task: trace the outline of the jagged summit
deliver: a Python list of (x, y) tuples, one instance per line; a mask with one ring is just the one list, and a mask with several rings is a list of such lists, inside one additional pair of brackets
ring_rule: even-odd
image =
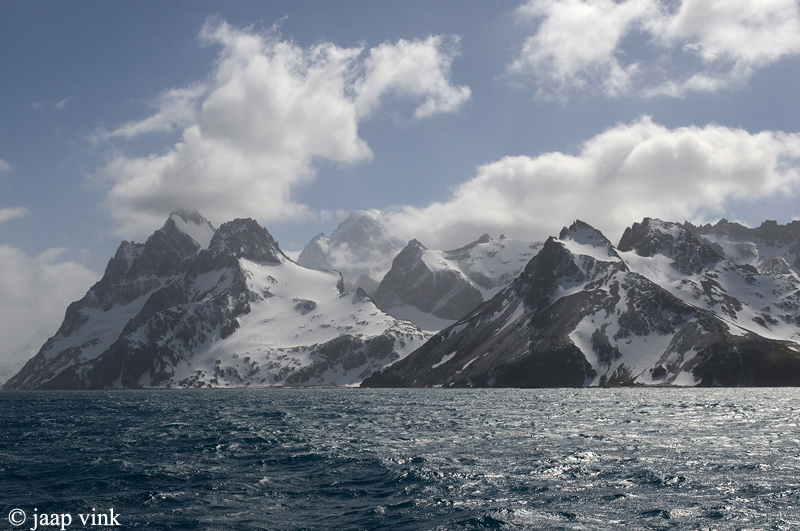
[(784, 278), (791, 277), (800, 278), (793, 270), (787, 261), (781, 256), (773, 256), (763, 261), (758, 269), (759, 273), (763, 275), (778, 278)]
[(645, 218), (641, 223), (635, 223), (630, 227), (626, 229), (618, 245), (618, 250), (622, 252), (632, 252), (641, 257), (653, 257), (660, 254), (671, 259), (673, 266), (681, 272), (687, 274), (694, 274), (698, 273), (708, 266), (723, 258), (712, 246), (700, 241), (688, 230), (682, 224), (667, 222), (652, 218)]
[(748, 264), (760, 269), (766, 262), (775, 257), (781, 257), (791, 266), (795, 274), (800, 274), (800, 221), (796, 220), (784, 225), (779, 224), (773, 220), (765, 221), (757, 228), (749, 228), (741, 224), (722, 219), (714, 225), (708, 224), (701, 226), (695, 226), (686, 222), (685, 227), (698, 237), (712, 246), (723, 256), (740, 264)]
[(786, 224), (780, 224), (775, 220), (765, 220), (757, 227), (751, 228), (737, 222), (732, 222), (722, 217), (716, 224), (707, 224), (700, 226), (695, 226), (687, 222), (686, 225), (689, 230), (695, 231), (703, 235), (716, 233), (726, 235), (730, 237), (743, 239), (752, 238), (783, 243), (796, 242), (800, 239), (800, 220), (794, 220)]
[(577, 255), (589, 256), (600, 261), (619, 261), (620, 258), (616, 252), (612, 243), (598, 230), (583, 221), (577, 220), (568, 227), (564, 227), (560, 233), (558, 239), (572, 252)]
[(265, 228), (261, 227), (256, 221), (250, 218), (243, 219), (239, 218), (221, 225), (214, 235), (210, 242), (209, 251), (214, 254), (231, 254), (238, 258), (245, 258), (249, 260), (260, 262), (271, 262), (275, 263), (287, 258), (280, 249), (277, 243)]

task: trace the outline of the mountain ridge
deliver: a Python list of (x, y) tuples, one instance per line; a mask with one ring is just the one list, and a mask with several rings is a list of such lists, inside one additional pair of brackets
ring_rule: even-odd
[(408, 357), (368, 377), (362, 387), (565, 387), (632, 385), (800, 385), (800, 346), (792, 340), (765, 337), (756, 332), (770, 329), (754, 319), (737, 322), (737, 312), (725, 313), (725, 286), (710, 276), (688, 286), (705, 288), (674, 294), (687, 286), (679, 281), (668, 290), (647, 277), (647, 273), (686, 279), (687, 275), (703, 275), (702, 264), (726, 262), (724, 258), (678, 225), (647, 219), (625, 233), (618, 250), (598, 231), (580, 220), (563, 229), (558, 238), (551, 237), (510, 286), (450, 327), (441, 331)]
[[(800, 250), (800, 224), (779, 225), (769, 221), (754, 230), (725, 221), (700, 227), (648, 218), (629, 226), (616, 246), (598, 230), (579, 219), (540, 245), (486, 235), (451, 251), (431, 250), (415, 239), (400, 249), (372, 295), (363, 286), (348, 285), (343, 274), (330, 268), (310, 269), (288, 258), (268, 231), (252, 219), (235, 219), (215, 228), (197, 212), (176, 211), (143, 243), (122, 241), (101, 278), (81, 299), (69, 305), (60, 328), (3, 388), (8, 389), (70, 389), (308, 385), (467, 387), (552, 387), (642, 385), (800, 385), (800, 277), (796, 264)], [(374, 268), (373, 257), (397, 248), (397, 240), (387, 242), (380, 211), (358, 211), (340, 225), (339, 251), (355, 242)], [(434, 323), (424, 332), (411, 321)]]

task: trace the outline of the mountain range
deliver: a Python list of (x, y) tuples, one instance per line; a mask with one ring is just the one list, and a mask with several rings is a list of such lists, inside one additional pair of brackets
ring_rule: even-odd
[[(417, 351), (364, 380), (363, 387), (545, 387), (640, 385), (727, 386), (800, 385), (799, 303), (800, 284), (796, 268), (789, 261), (798, 246), (782, 242), (776, 233), (763, 240), (748, 238), (752, 232), (727, 230), (724, 224), (702, 228), (648, 219), (627, 229), (616, 249), (603, 234), (580, 220), (562, 230), (558, 238), (550, 237), (515, 282), (461, 320), (436, 334)], [(751, 248), (747, 263), (737, 263), (720, 242), (728, 242), (727, 249)], [(701, 240), (702, 234), (716, 234), (716, 239)], [(778, 232), (790, 232), (797, 227), (789, 226)]]
[(122, 242), (100, 281), (67, 309), (63, 325), (3, 389), (68, 389), (306, 385), (469, 387), (513, 386), (526, 387), (646, 385), (800, 385), (800, 221), (781, 226), (769, 221), (754, 230), (723, 220), (714, 225), (697, 226), (646, 219), (628, 228), (616, 247), (599, 231), (579, 220), (542, 244), (486, 235), (452, 251), (429, 250), (419, 241), (402, 242), (379, 210), (353, 212), (329, 237), (317, 235), (294, 261), (283, 252), (267, 230), (251, 219), (235, 219), (216, 228), (196, 212), (177, 211), (144, 243)]
[(237, 219), (215, 228), (197, 213), (175, 212), (144, 244), (123, 242), (108, 264), (104, 275), (81, 300), (70, 305), (60, 329), (4, 388), (17, 389), (83, 389), (161, 387), (214, 387), (260, 385), (345, 385), (358, 383), (374, 370), (403, 357), (422, 344), (428, 337), (410, 322), (397, 320), (379, 310), (362, 289), (346, 292), (340, 273), (304, 268), (286, 256), (268, 232), (251, 219)]

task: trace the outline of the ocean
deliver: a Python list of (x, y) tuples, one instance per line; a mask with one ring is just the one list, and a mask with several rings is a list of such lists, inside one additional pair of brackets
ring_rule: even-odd
[(447, 390), (275, 389), (58, 392), (0, 392), (0, 529), (304, 530), (659, 529), (800, 529), (800, 389), (702, 389), (628, 388), (624, 389), (492, 390)]

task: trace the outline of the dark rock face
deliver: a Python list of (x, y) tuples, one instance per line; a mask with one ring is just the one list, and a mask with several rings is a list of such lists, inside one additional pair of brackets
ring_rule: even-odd
[(275, 241), (266, 229), (262, 228), (254, 219), (237, 219), (230, 222), (225, 223), (215, 232), (209, 247), (209, 253), (213, 256), (227, 255), (259, 262), (278, 263), (280, 259), (285, 257)]
[[(172, 215), (162, 228), (155, 232), (144, 245), (123, 242), (108, 266), (105, 275), (82, 300), (70, 305), (62, 328), (17, 375), (6, 383), (6, 388), (77, 389), (93, 389), (113, 387), (141, 388), (140, 380), (146, 375), (148, 383), (157, 385), (171, 376), (170, 369), (190, 352), (197, 341), (218, 334), (224, 338), (239, 328), (237, 317), (249, 312), (249, 295), (246, 290), (244, 273), (237, 267), (236, 257), (275, 261), (280, 252), (270, 235), (252, 220), (237, 220), (223, 225), (214, 236), (209, 250), (201, 250), (199, 243), (177, 228)], [(226, 273), (232, 280), (227, 288), (214, 294), (197, 292), (194, 285), (198, 275), (223, 268), (231, 268)], [(131, 306), (130, 320), (115, 319), (93, 334), (79, 329), (84, 325), (91, 329), (91, 319), (99, 310), (108, 314), (113, 307)], [(72, 333), (87, 336), (86, 342), (58, 352), (58, 344), (68, 343)], [(182, 349), (175, 349), (175, 341), (181, 344)]]
[(393, 262), (392, 268), (386, 275), (376, 290), (373, 298), (378, 306), (388, 311), (393, 307), (399, 305), (415, 306), (422, 311), (444, 319), (458, 319), (483, 301), (482, 293), (456, 271), (447, 269), (433, 272), (425, 263), (422, 258), (426, 248), (416, 240), (412, 240), (398, 255)]
[[(175, 217), (184, 213), (174, 213), (165, 224), (142, 244), (123, 241), (108, 264), (103, 278), (92, 287), (83, 298), (68, 307), (64, 321), (55, 336), (48, 340), (37, 355), (29, 361), (17, 375), (7, 381), (4, 388), (83, 388), (74, 384), (79, 372), (92, 369), (78, 361), (83, 357), (94, 358), (111, 347), (114, 340), (122, 334), (127, 321), (104, 319), (113, 307), (127, 307), (134, 320), (140, 312), (148, 313), (156, 302), (145, 304), (151, 295), (155, 295), (154, 302), (165, 295), (163, 290), (176, 280), (176, 276), (196, 258), (201, 249), (200, 244), (187, 234), (177, 228)], [(197, 222), (211, 227), (207, 220), (197, 217)], [(99, 375), (94, 381), (103, 380)], [(118, 372), (111, 381), (117, 378)]]
[[(746, 329), (732, 327), (715, 312), (690, 304), (631, 269), (604, 236), (584, 223), (578, 222), (563, 230), (559, 239), (550, 238), (513, 284), (450, 327), (440, 332), (409, 356), (365, 379), (363, 387), (485, 387), (489, 386), (534, 387), (649, 385), (795, 385), (800, 377), (800, 347), (793, 342), (768, 339)], [(674, 269), (696, 275), (704, 263), (715, 264), (723, 258), (678, 226), (665, 226), (656, 220), (647, 220), (628, 230), (620, 246), (645, 256), (669, 252)], [(650, 230), (657, 224), (664, 230)]]
[(636, 223), (625, 231), (617, 248), (622, 252), (635, 251), (639, 256), (651, 257), (659, 253), (674, 258), (673, 267), (685, 274), (693, 274), (701, 272), (710, 265), (722, 259), (721, 255), (708, 244), (700, 242), (694, 235), (679, 224), (646, 218), (640, 223)]

